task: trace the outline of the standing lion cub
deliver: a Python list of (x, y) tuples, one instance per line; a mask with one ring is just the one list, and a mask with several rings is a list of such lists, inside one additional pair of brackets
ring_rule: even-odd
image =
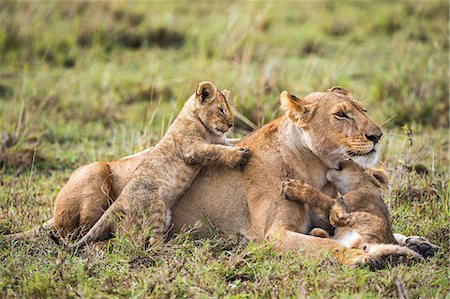
[[(388, 185), (388, 178), (383, 171), (371, 169), (366, 170), (350, 160), (346, 160), (341, 165), (341, 170), (332, 169), (327, 172), (327, 180), (334, 184), (343, 196), (335, 200), (300, 180), (289, 180), (282, 183), (282, 193), (287, 199), (299, 201), (309, 205), (324, 219), (329, 219), (331, 225), (335, 227), (334, 239), (341, 244), (349, 248), (358, 248), (369, 252), (383, 255), (392, 254), (411, 256), (418, 259), (422, 259), (420, 255), (406, 247), (398, 246), (391, 229), (389, 211), (382, 198), (382, 190)], [(328, 232), (320, 228), (313, 228), (309, 234), (319, 237), (330, 238)]]
[(201, 82), (198, 87), (195, 94), (187, 100), (178, 116), (160, 141), (152, 148), (133, 174), (130, 180), (117, 199), (106, 211), (84, 237), (74, 244), (72, 248), (86, 243), (106, 238), (109, 234), (117, 229), (118, 220), (138, 228), (147, 243), (147, 238), (145, 229), (149, 228), (153, 234), (148, 243), (152, 244), (161, 239), (165, 230), (170, 222), (170, 209), (179, 197), (189, 186), (200, 170), (202, 166), (211, 163), (220, 163), (239, 170), (248, 163), (250, 152), (246, 147), (232, 147), (224, 135), (233, 126), (233, 120), (227, 101), (229, 92), (225, 90), (221, 92), (210, 82)]

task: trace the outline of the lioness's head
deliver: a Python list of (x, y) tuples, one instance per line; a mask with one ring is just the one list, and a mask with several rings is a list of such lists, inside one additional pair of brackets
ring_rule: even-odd
[(346, 90), (340, 87), (334, 87), (324, 92), (318, 92), (312, 93), (302, 99), (283, 91), (280, 96), (281, 106), (286, 112), (287, 117), (295, 124), (298, 129), (302, 131), (306, 145), (315, 154), (331, 168), (338, 168), (341, 161), (346, 158), (351, 158), (357, 163), (363, 167), (369, 167), (375, 165), (378, 158), (377, 153), (379, 141), (382, 135), (380, 128), (369, 119), (362, 104), (351, 96)]
[(228, 90), (219, 91), (211, 82), (205, 81), (199, 84), (195, 96), (195, 112), (205, 128), (213, 134), (216, 135), (221, 136), (227, 132), (233, 125), (233, 118), (227, 101), (229, 94)]

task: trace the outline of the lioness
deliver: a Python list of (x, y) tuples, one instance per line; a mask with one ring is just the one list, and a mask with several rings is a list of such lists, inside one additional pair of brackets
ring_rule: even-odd
[[(106, 211), (86, 235), (72, 246), (79, 246), (85, 243), (105, 239), (115, 228), (116, 224), (115, 216), (126, 215), (126, 222), (138, 227), (140, 234), (147, 228), (151, 228), (152, 236), (149, 241), (150, 245), (162, 239), (165, 227), (170, 223), (170, 209), (179, 197), (189, 186), (200, 170), (202, 166), (214, 163), (219, 163), (239, 170), (247, 163), (250, 156), (249, 150), (244, 147), (232, 147), (224, 135), (233, 126), (233, 118), (227, 102), (228, 91), (220, 91), (210, 82), (201, 82), (196, 91), (186, 102), (167, 132), (162, 138), (149, 152), (134, 172), (130, 180), (116, 200)], [(144, 233), (144, 242), (146, 237)]]
[[(375, 263), (381, 257), (359, 250), (346, 248), (333, 240), (306, 235), (312, 227), (333, 228), (322, 220), (313, 210), (298, 202), (288, 201), (280, 195), (280, 182), (290, 178), (301, 179), (333, 198), (337, 195), (335, 189), (326, 179), (326, 173), (331, 168), (337, 168), (342, 161), (354, 153), (356, 162), (367, 167), (375, 163), (381, 130), (368, 118), (361, 104), (342, 88), (332, 88), (325, 92), (314, 92), (302, 99), (296, 98), (283, 91), (280, 99), (285, 113), (281, 116), (241, 139), (236, 145), (248, 147), (252, 153), (252, 159), (243, 171), (234, 171), (222, 166), (215, 165), (203, 167), (190, 187), (172, 208), (172, 234), (181, 230), (184, 225), (192, 225), (208, 217), (215, 227), (228, 234), (240, 233), (249, 238), (259, 240), (271, 239), (275, 241), (277, 250), (302, 250), (305, 255), (315, 256), (329, 249), (341, 263), (349, 264), (362, 263)], [(73, 173), (69, 180), (59, 193), (56, 200), (53, 218), (44, 224), (44, 228), (56, 227), (61, 234), (66, 235), (83, 227), (91, 228), (109, 205), (109, 198), (115, 199), (129, 180), (129, 176), (146, 155), (146, 150), (135, 155), (111, 162), (97, 162), (83, 166)], [(209, 227), (204, 227), (195, 234), (199, 237), (209, 235)], [(405, 238), (405, 244), (413, 244), (417, 237)], [(38, 232), (37, 227), (24, 235), (29, 236)], [(430, 244), (426, 241), (419, 240), (423, 244)]]
[[(340, 171), (333, 169), (328, 171), (326, 176), (328, 181), (334, 184), (343, 197), (339, 197), (335, 200), (300, 180), (287, 180), (282, 183), (282, 193), (287, 199), (299, 201), (314, 209), (322, 217), (329, 218), (330, 222), (335, 228), (333, 239), (344, 246), (351, 248), (358, 248), (373, 253), (386, 253), (410, 256), (421, 260), (420, 255), (405, 247), (398, 246), (391, 229), (389, 211), (383, 200), (382, 191), (388, 184), (388, 177), (383, 171), (372, 169), (364, 169), (350, 160), (342, 162)], [(309, 234), (319, 237), (330, 238), (328, 232), (319, 228), (313, 228)]]

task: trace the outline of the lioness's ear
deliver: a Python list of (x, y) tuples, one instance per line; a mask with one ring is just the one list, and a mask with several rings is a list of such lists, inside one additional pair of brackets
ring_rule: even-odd
[(383, 171), (381, 170), (371, 169), (368, 171), (370, 171), (372, 175), (380, 184), (382, 188), (386, 188), (389, 182), (389, 179), (386, 173)]
[(313, 105), (309, 105), (305, 103), (305, 101), (293, 95), (290, 95), (287, 91), (283, 91), (280, 96), (281, 107), (286, 113), (288, 117), (300, 127), (305, 126), (309, 120), (312, 114), (313, 110)]
[(201, 102), (199, 103), (203, 104), (216, 97), (217, 89), (211, 82), (207, 81), (202, 81), (204, 82), (199, 83), (196, 93), (196, 98)]
[(230, 91), (225, 89), (225, 90), (222, 91), (222, 94), (226, 97), (224, 98), (228, 99), (230, 92)]
[(332, 92), (341, 94), (347, 96), (351, 94), (345, 89), (339, 86), (335, 86), (327, 90), (327, 92)]

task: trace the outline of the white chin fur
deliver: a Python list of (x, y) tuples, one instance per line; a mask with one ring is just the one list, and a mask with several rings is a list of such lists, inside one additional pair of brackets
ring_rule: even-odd
[(372, 167), (376, 165), (378, 161), (378, 156), (377, 152), (372, 153), (374, 154), (367, 155), (355, 156), (351, 157), (352, 160), (359, 165), (364, 168), (367, 168)]

